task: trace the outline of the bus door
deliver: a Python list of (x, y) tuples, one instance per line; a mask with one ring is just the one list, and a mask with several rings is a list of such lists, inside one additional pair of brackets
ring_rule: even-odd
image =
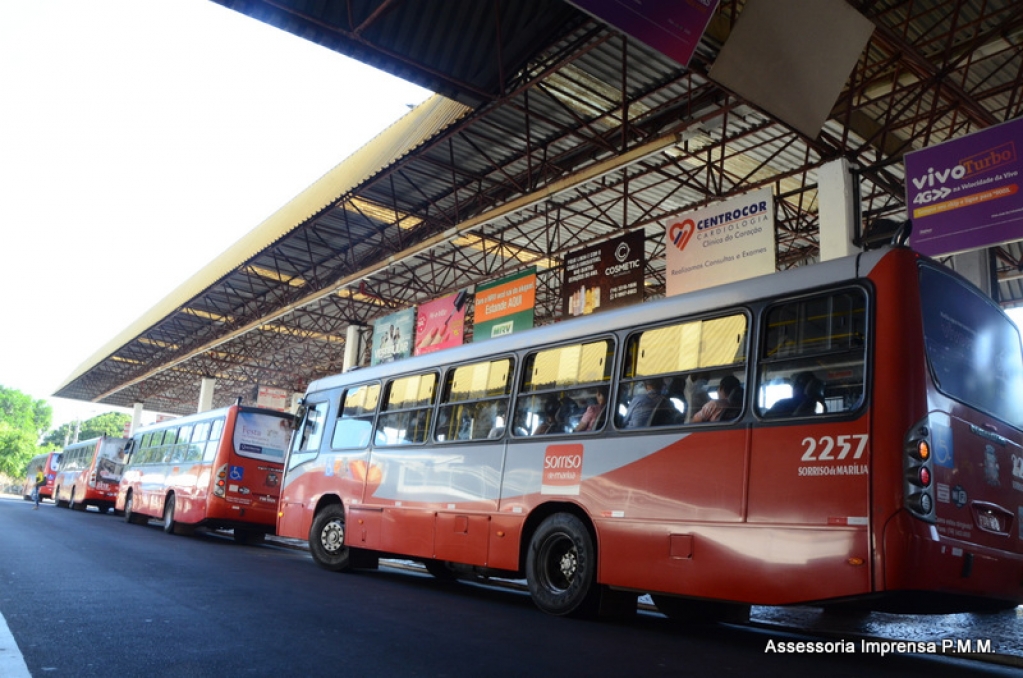
[[(863, 411), (866, 349), (866, 293), (857, 287), (778, 303), (768, 308), (759, 355), (754, 409), (761, 422), (753, 428), (748, 486), (747, 535), (739, 551), (749, 573), (743, 598), (755, 603), (770, 604), (833, 598), (870, 591), (870, 417)], [(805, 566), (814, 562), (814, 577), (807, 578)]]

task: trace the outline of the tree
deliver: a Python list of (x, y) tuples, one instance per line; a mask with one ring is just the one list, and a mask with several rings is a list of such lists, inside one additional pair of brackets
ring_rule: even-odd
[[(131, 420), (130, 415), (114, 412), (107, 412), (91, 418), (80, 423), (78, 434), (79, 441), (105, 436), (123, 437), (125, 427)], [(61, 447), (74, 440), (74, 423), (66, 423), (50, 432), (46, 437), (44, 442)]]
[(28, 395), (17, 390), (0, 386), (0, 473), (16, 478), (22, 477), (29, 460), (37, 453), (36, 444), (43, 432), (48, 429), (52, 418), (52, 408), (43, 400), (34, 400)]
[(10, 389), (0, 385), (0, 422), (4, 422), (19, 430), (32, 433), (37, 440), (50, 426), (52, 419), (52, 408), (43, 400), (33, 400), (29, 395), (15, 389)]

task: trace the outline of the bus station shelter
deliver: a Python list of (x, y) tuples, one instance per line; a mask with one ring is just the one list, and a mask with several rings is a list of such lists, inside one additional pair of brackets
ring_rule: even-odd
[[(193, 413), (204, 395), (212, 406), (255, 401), (261, 387), (298, 394), (314, 379), (342, 371), (347, 361), (365, 362), (364, 338), (374, 319), (528, 269), (536, 269), (535, 324), (563, 321), (565, 257), (627, 234), (641, 234), (644, 249), (643, 298), (664, 296), (667, 284), (665, 224), (673, 218), (767, 187), (774, 195), (774, 252), (776, 270), (805, 266), (885, 241), (908, 217), (906, 155), (1017, 120), (1023, 113), (1023, 16), (1015, 0), (919, 0), (896, 3), (847, 0), (717, 0), (706, 17), (674, 17), (691, 22), (666, 45), (659, 35), (658, 17), (623, 17), (601, 2), (550, 0), (368, 0), (336, 3), (300, 0), (214, 0), (238, 13), (238, 21), (262, 21), (427, 88), (437, 93), (336, 166), (94, 353), (57, 389), (55, 396), (177, 414)], [(1023, 303), (1023, 251), (1019, 238), (938, 257), (985, 288), (1003, 307)], [(776, 31), (794, 32), (765, 42)]]

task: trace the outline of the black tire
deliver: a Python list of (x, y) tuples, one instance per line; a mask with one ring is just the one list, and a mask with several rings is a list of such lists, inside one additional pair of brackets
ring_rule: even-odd
[(162, 528), (165, 533), (170, 534), (174, 534), (176, 525), (174, 520), (175, 510), (175, 494), (170, 494), (167, 498), (164, 505)]
[(70, 497), (68, 503), (68, 507), (73, 510), (80, 511), (84, 511), (87, 507), (84, 503), (76, 502), (75, 493), (74, 487), (72, 488)]
[(446, 561), (427, 559), (422, 561), (425, 568), (432, 576), (440, 581), (447, 582), (452, 582), (458, 580), (458, 575), (450, 566)]
[(328, 570), (337, 572), (350, 570), (352, 566), (350, 549), (344, 545), (345, 529), (345, 519), (343, 507), (339, 504), (327, 505), (317, 513), (310, 528), (309, 539), (310, 552), (315, 562), (321, 567)]
[(234, 529), (233, 534), (234, 541), (239, 544), (246, 545), (259, 545), (264, 543), (266, 536), (264, 532), (258, 530)]
[(685, 623), (710, 623), (714, 622), (745, 623), (749, 622), (750, 606), (736, 603), (719, 603), (715, 602), (682, 598), (664, 595), (650, 595), (659, 611), (673, 621)]
[(58, 485), (54, 490), (52, 497), (54, 502), (56, 506), (66, 508), (68, 505), (66, 501), (62, 501), (58, 498), (59, 496), (59, 490), (61, 489)]
[(144, 515), (139, 514), (134, 511), (133, 501), (133, 495), (130, 491), (126, 497), (123, 514), (125, 522), (131, 524), (144, 525), (148, 523), (148, 518)]
[(557, 513), (546, 518), (535, 532), (530, 542), (526, 563), (527, 585), (535, 605), (544, 612), (557, 616), (592, 616), (597, 612), (599, 605), (599, 587), (595, 585), (597, 561), (593, 538), (581, 519), (569, 513)]

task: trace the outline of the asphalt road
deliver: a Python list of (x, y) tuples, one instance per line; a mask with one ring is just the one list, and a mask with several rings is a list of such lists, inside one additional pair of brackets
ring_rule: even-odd
[(462, 583), (444, 584), (426, 575), (390, 569), (352, 574), (334, 574), (319, 569), (305, 552), (273, 545), (241, 546), (220, 535), (200, 533), (190, 537), (165, 535), (159, 528), (128, 525), (114, 515), (69, 511), (46, 504), (36, 511), (20, 499), (0, 498), (0, 610), (32, 677), (237, 676), (743, 676), (795, 676), (811, 673), (836, 677), (1019, 675), (1019, 669), (926, 655), (853, 651), (797, 652), (794, 643), (823, 639), (724, 625), (681, 627), (651, 612), (621, 623), (552, 618), (537, 611), (524, 593)]

